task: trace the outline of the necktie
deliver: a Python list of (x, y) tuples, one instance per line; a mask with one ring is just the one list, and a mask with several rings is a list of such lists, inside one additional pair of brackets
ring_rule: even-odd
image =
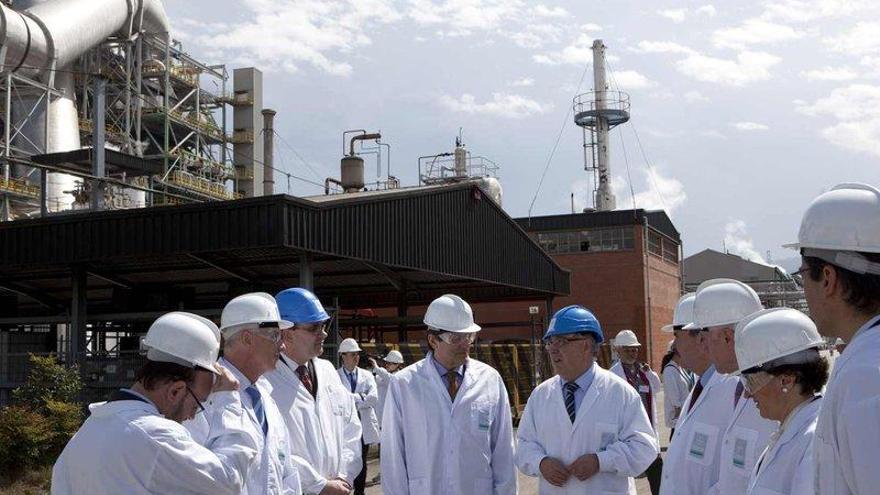
[(356, 380), (356, 375), (352, 372), (350, 372), (346, 371), (349, 380), (351, 391), (352, 393), (356, 392), (357, 381)]
[(734, 407), (736, 407), (742, 395), (744, 389), (744, 385), (740, 380), (737, 384), (735, 391), (734, 403)]
[(296, 373), (304, 386), (313, 397), (315, 397), (315, 392), (313, 384), (309, 370), (306, 365), (301, 365), (296, 369)]
[(697, 381), (692, 392), (691, 399), (689, 405), (689, 410), (691, 410), (699, 397), (699, 396), (703, 390), (703, 386), (702, 381)]
[(252, 400), (254, 412), (261, 425), (264, 436), (268, 433), (268, 424), (261, 398), (260, 392), (252, 385), (246, 388), (245, 390)]
[(576, 412), (575, 393), (579, 388), (578, 384), (574, 382), (567, 382), (564, 386), (564, 392), (565, 406), (569, 416), (573, 425), (576, 417)]
[(452, 401), (454, 401), (458, 391), (459, 387), (459, 376), (458, 372), (454, 371), (448, 371), (444, 376), (447, 381), (447, 389), (449, 394)]

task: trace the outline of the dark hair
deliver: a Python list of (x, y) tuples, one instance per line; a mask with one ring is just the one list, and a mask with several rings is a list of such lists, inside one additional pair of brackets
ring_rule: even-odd
[(674, 347), (664, 355), (661, 361), (661, 370), (665, 368), (672, 360), (673, 358), (677, 353), (676, 349)]
[(157, 387), (167, 382), (180, 381), (190, 384), (194, 381), (196, 369), (174, 363), (166, 362), (152, 361), (148, 360), (145, 365), (140, 368), (135, 377), (135, 381), (140, 382), (146, 390), (153, 390)]
[(799, 364), (782, 365), (768, 371), (769, 374), (776, 376), (788, 374), (795, 376), (795, 382), (801, 385), (802, 393), (806, 395), (814, 395), (820, 392), (827, 381), (829, 374), (829, 365), (825, 357), (818, 360)]
[(432, 346), (430, 342), (427, 338), (428, 335), (432, 335), (437, 338), (438, 338), (443, 334), (448, 332), (446, 332), (441, 330), (437, 330), (429, 327), (427, 331), (426, 337), (426, 341), (429, 348), (432, 352), (435, 352), (435, 350)]
[[(880, 309), (880, 275), (868, 274), (859, 274), (832, 264), (819, 258), (808, 256), (802, 256), (804, 262), (807, 266), (811, 280), (818, 281), (825, 266), (831, 266), (836, 272), (844, 293), (844, 301), (862, 313), (876, 314)], [(868, 253), (858, 252), (869, 261), (880, 264), (880, 253)]]

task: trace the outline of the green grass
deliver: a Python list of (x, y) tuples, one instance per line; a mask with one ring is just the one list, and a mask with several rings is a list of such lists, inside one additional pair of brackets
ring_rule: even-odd
[(0, 476), (0, 495), (38, 495), (49, 494), (52, 470), (52, 466), (48, 466), (28, 471), (15, 481), (11, 481)]

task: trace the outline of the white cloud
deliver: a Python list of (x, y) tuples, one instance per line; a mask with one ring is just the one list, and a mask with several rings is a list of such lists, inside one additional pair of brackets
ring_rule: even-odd
[(852, 55), (868, 55), (880, 53), (880, 36), (877, 35), (880, 30), (880, 22), (874, 21), (858, 22), (853, 28), (839, 36), (826, 38), (825, 42), (832, 51), (844, 53)]
[(689, 9), (683, 8), (677, 9), (667, 9), (656, 12), (661, 16), (671, 20), (676, 23), (683, 23), (687, 16), (688, 10)]
[(620, 88), (621, 91), (626, 91), (647, 88), (656, 86), (656, 83), (640, 73), (633, 70), (621, 70), (613, 73), (614, 80)]
[(717, 12), (715, 7), (711, 4), (707, 4), (697, 8), (695, 11), (697, 14), (706, 16), (707, 17), (714, 17)]
[(524, 48), (533, 49), (539, 48), (543, 46), (547, 43), (555, 43), (560, 41), (563, 31), (560, 26), (545, 23), (541, 24), (530, 24), (526, 28), (510, 31), (502, 31), (502, 33), (519, 46)]
[(704, 102), (708, 102), (709, 98), (697, 91), (687, 91), (683, 96), (686, 102), (693, 103)]
[(812, 81), (845, 81), (854, 79), (858, 77), (857, 73), (851, 69), (846, 67), (833, 67), (827, 66), (825, 67), (801, 72), (800, 75), (805, 78)]
[(475, 97), (470, 94), (463, 94), (459, 99), (448, 95), (441, 95), (440, 100), (441, 105), (454, 112), (473, 114), (481, 114), (512, 118), (521, 118), (536, 114), (542, 114), (552, 109), (553, 105), (539, 102), (520, 95), (500, 93), (493, 93), (492, 100), (481, 103), (477, 102)]
[(821, 129), (820, 134), (831, 143), (843, 148), (880, 156), (880, 86), (861, 84), (853, 84), (848, 86), (834, 89), (829, 96), (817, 100), (811, 105), (806, 104), (796, 107), (797, 111), (806, 115), (833, 119), (837, 122)]
[(736, 122), (729, 124), (734, 128), (740, 131), (765, 131), (770, 129), (767, 125), (759, 123), (747, 121), (742, 121), (740, 122)]
[(807, 23), (821, 19), (845, 17), (867, 12), (876, 7), (876, 3), (872, 0), (777, 0), (766, 5), (761, 17), (766, 20), (793, 23)]
[(591, 32), (595, 32), (602, 31), (602, 27), (600, 25), (592, 23), (588, 23), (580, 26), (580, 30), (587, 33)]
[[(647, 187), (640, 191), (636, 190), (634, 197), (636, 208), (642, 208), (650, 210), (663, 209), (671, 216), (688, 199), (683, 184), (676, 178), (663, 176), (654, 167), (642, 170), (643, 180)], [(612, 181), (612, 190), (615, 195), (618, 209), (631, 209), (633, 204), (633, 198), (626, 180), (620, 176), (613, 176)]]
[(747, 228), (746, 223), (742, 220), (732, 220), (725, 225), (725, 229), (724, 244), (727, 252), (735, 254), (751, 261), (763, 264), (767, 264), (766, 260), (754, 246), (753, 241), (747, 232)]
[(745, 21), (738, 26), (716, 30), (712, 35), (712, 42), (716, 47), (742, 49), (750, 45), (765, 44), (770, 44), (798, 39), (805, 34), (789, 26), (772, 22), (758, 18), (753, 18)]
[(556, 6), (551, 8), (543, 4), (539, 4), (530, 10), (532, 14), (539, 17), (554, 17), (558, 18), (567, 17), (570, 15), (568, 11), (562, 7)]
[(677, 69), (684, 74), (696, 80), (726, 85), (741, 86), (769, 79), (771, 76), (770, 69), (781, 61), (779, 57), (763, 52), (742, 51), (737, 56), (736, 60), (722, 59), (695, 53), (690, 55), (676, 63)]
[(529, 87), (534, 85), (534, 78), (524, 77), (510, 82), (508, 85), (514, 87)]
[(695, 54), (695, 51), (687, 47), (671, 41), (642, 41), (638, 43), (637, 47), (634, 51), (642, 53), (672, 53)]
[(581, 34), (573, 43), (556, 52), (533, 55), (533, 59), (536, 63), (551, 65), (569, 64), (582, 66), (592, 62), (592, 51), (593, 37), (587, 34)]
[(727, 139), (726, 135), (715, 129), (708, 129), (697, 132), (700, 136), (718, 139)]

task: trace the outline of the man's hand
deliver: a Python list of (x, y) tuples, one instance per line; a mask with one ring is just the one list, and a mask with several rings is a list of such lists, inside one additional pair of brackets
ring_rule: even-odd
[(320, 495), (347, 495), (351, 492), (352, 488), (348, 482), (339, 478), (329, 480), (325, 486), (320, 493)]
[(368, 360), (370, 364), (370, 368), (373, 369), (379, 368), (378, 367), (378, 365), (375, 359), (371, 357), (368, 357)]
[(584, 481), (595, 475), (599, 470), (599, 462), (597, 454), (585, 454), (579, 458), (568, 467), (568, 469), (579, 481)]
[(554, 486), (561, 487), (567, 482), (571, 475), (571, 473), (569, 469), (565, 467), (563, 463), (557, 459), (548, 456), (541, 460), (539, 467), (542, 477)]
[(216, 377), (213, 385), (212, 392), (229, 391), (235, 391), (239, 389), (239, 383), (232, 373), (219, 364), (215, 363), (215, 369), (220, 373)]

